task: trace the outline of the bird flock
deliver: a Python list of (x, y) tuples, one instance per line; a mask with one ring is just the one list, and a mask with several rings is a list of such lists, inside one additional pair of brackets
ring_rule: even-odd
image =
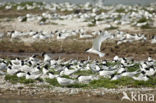
[(104, 30), (92, 31), (85, 31), (85, 29), (69, 30), (63, 29), (65, 30), (57, 30), (49, 32), (42, 31), (38, 31), (36, 32), (31, 30), (28, 32), (13, 31), (9, 31), (6, 33), (0, 33), (0, 39), (7, 37), (11, 39), (20, 39), (21, 41), (25, 39), (32, 39), (36, 41), (37, 40), (49, 40), (53, 39), (60, 40), (64, 40), (71, 37), (75, 37), (75, 39), (92, 39), (97, 36), (101, 36), (100, 35), (102, 36), (97, 38), (105, 39), (102, 41), (107, 40), (112, 40), (116, 41), (117, 45), (119, 45), (123, 43), (133, 43), (135, 41), (140, 41), (144, 42), (148, 41), (152, 44), (155, 44), (156, 42), (156, 36), (153, 35), (151, 39), (149, 41), (147, 38), (144, 34), (138, 33), (129, 33), (117, 30), (113, 32), (108, 31)]
[(113, 27), (111, 26), (113, 25), (117, 26), (121, 25), (121, 26), (125, 25), (129, 25), (139, 27), (149, 26), (153, 26), (153, 22), (155, 17), (156, 17), (155, 12), (155, 5), (154, 3), (146, 7), (138, 5), (125, 5), (107, 6), (101, 5), (103, 6), (97, 5), (93, 5), (89, 3), (81, 4), (61, 3), (52, 3), (46, 4), (48, 3), (30, 2), (26, 3), (1, 3), (0, 6), (2, 8), (7, 9), (5, 10), (15, 9), (19, 11), (22, 10), (32, 10), (36, 9), (43, 10), (47, 10), (47, 12), (43, 12), (41, 15), (27, 14), (25, 16), (21, 16), (17, 18), (18, 20), (22, 22), (29, 21), (38, 21), (40, 25), (48, 24), (52, 23), (55, 20), (69, 20), (78, 19), (78, 21), (87, 22), (89, 26), (90, 25), (98, 25), (107, 24), (106, 27), (107, 28)]
[[(101, 61), (91, 60), (88, 57), (88, 60), (75, 60), (71, 59), (66, 61), (64, 59), (60, 59), (60, 58), (56, 60), (53, 59), (45, 52), (40, 55), (32, 55), (31, 57), (23, 59), (15, 58), (17, 59), (8, 60), (0, 58), (0, 74), (3, 75), (15, 75), (20, 78), (21, 77), (25, 77), (25, 79), (31, 79), (35, 80), (39, 79), (39, 78), (44, 80), (47, 78), (52, 79), (56, 79), (58, 83), (62, 86), (67, 86), (72, 85), (78, 83), (83, 83), (85, 84), (90, 82), (91, 81), (100, 79), (100, 77), (109, 78), (111, 82), (119, 79), (123, 77), (129, 77), (135, 79), (133, 80), (142, 81), (147, 81), (155, 75), (156, 71), (156, 60), (152, 59), (152, 57), (148, 57), (147, 60), (141, 61), (135, 61), (132, 59), (125, 58), (121, 58), (117, 56), (114, 57), (112, 61), (102, 60)], [(136, 67), (135, 71), (130, 69), (133, 69), (130, 67)], [(39, 56), (44, 57), (41, 59), (39, 59)], [(88, 72), (84, 75), (83, 72)], [(65, 77), (65, 76), (69, 76), (70, 78)]]
[[(144, 7), (136, 5), (134, 6), (118, 5), (114, 7), (115, 6), (94, 6), (88, 3), (87, 3), (83, 5), (76, 5), (68, 3), (65, 3), (61, 4), (50, 4), (52, 5), (48, 7), (50, 8), (44, 7), (47, 9), (53, 12), (45, 12), (40, 15), (28, 14), (24, 15), (26, 16), (21, 16), (17, 18), (20, 22), (24, 22), (37, 21), (39, 22), (39, 24), (43, 25), (52, 23), (55, 20), (71, 20), (75, 19), (81, 22), (87, 22), (88, 26), (96, 26), (104, 24), (106, 24), (106, 28), (110, 28), (113, 26), (118, 26), (129, 25), (139, 27), (149, 26), (153, 26), (153, 21), (156, 16), (155, 13), (155, 8), (153, 5), (147, 6), (149, 7)], [(63, 11), (64, 13), (64, 14), (62, 13)], [(60, 13), (61, 11), (61, 15)]]
[[(74, 39), (92, 39), (94, 38), (92, 47), (85, 52), (97, 54), (101, 57), (104, 57), (105, 55), (100, 49), (103, 41), (112, 40), (116, 41), (116, 44), (119, 45), (123, 43), (131, 43), (135, 41), (146, 42), (150, 41), (151, 44), (156, 44), (156, 36), (152, 36), (152, 37), (149, 41), (145, 34), (137, 33), (139, 34), (134, 33), (134, 34), (121, 31), (117, 30), (111, 31), (106, 31), (113, 28), (117, 28), (121, 26), (142, 27), (154, 27), (154, 19), (156, 18), (156, 14), (155, 10), (156, 8), (156, 4), (152, 4), (146, 7), (138, 5), (119, 5), (113, 6), (93, 5), (89, 3), (81, 4), (59, 3), (53, 3), (49, 4), (37, 2), (28, 2), (26, 3), (0, 3), (0, 9), (11, 10), (9, 9), (14, 9), (18, 11), (27, 10), (40, 10), (47, 11), (40, 14), (25, 14), (27, 15), (17, 17), (18, 22), (36, 22), (40, 25), (62, 25), (53, 21), (62, 20), (76, 20), (79, 22), (85, 23), (86, 27), (99, 26), (104, 25), (103, 30), (93, 31), (88, 31), (84, 28), (80, 28), (75, 30), (62, 29), (64, 30), (54, 30), (50, 32), (44, 31), (32, 31), (34, 30), (26, 31), (19, 31), (15, 30), (6, 32), (7, 33), (0, 32), (0, 40), (7, 37), (11, 40), (17, 39), (23, 41), (26, 39), (34, 40), (35, 41), (56, 39), (57, 40), (64, 40), (74, 36)], [(67, 86), (79, 83), (86, 84), (94, 80), (98, 80), (102, 78), (107, 78), (111, 81), (118, 80), (123, 77), (129, 77), (137, 81), (147, 81), (154, 77), (156, 73), (156, 60), (152, 59), (152, 57), (148, 57), (147, 60), (139, 61), (135, 61), (132, 59), (127, 58), (123, 58), (116, 56), (111, 61), (103, 60), (90, 60), (89, 56), (87, 60), (75, 60), (71, 59), (69, 60), (65, 60), (60, 58), (56, 60), (53, 59), (45, 52), (40, 55), (35, 54), (28, 58), (23, 59), (17, 58), (11, 60), (0, 58), (0, 75), (11, 75), (16, 76), (19, 78), (23, 77), (28, 80), (30, 79), (34, 80), (41, 79), (46, 80), (47, 78), (52, 79), (56, 79), (58, 83), (62, 86)]]

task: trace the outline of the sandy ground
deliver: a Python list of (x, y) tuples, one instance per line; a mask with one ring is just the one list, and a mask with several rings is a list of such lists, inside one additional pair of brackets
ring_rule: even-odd
[[(0, 22), (0, 27), (2, 32), (10, 31), (14, 30), (21, 31), (31, 31), (29, 30), (38, 31), (44, 31), (49, 32), (57, 30), (65, 30), (63, 29), (70, 30), (75, 30), (83, 28), (86, 31), (92, 31), (105, 30), (103, 29), (107, 27), (106, 26), (105, 24), (101, 24), (97, 26), (90, 27), (86, 26), (89, 24), (86, 22), (80, 22), (79, 19), (75, 19), (71, 20), (54, 20), (55, 23), (57, 23), (57, 25), (37, 25), (39, 24), (35, 21), (31, 22), (20, 22), (17, 20), (13, 21), (15, 20), (8, 22)], [(134, 29), (133, 27), (127, 26), (122, 26), (118, 29), (124, 30), (139, 31), (139, 29)]]

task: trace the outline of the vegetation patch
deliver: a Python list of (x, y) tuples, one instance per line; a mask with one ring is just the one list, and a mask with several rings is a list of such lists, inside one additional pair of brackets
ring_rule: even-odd
[(36, 80), (29, 79), (25, 79), (25, 77), (21, 77), (19, 78), (15, 75), (7, 75), (5, 76), (5, 80), (6, 80), (14, 84), (19, 83), (27, 84), (32, 83), (36, 82), (34, 81)]
[(139, 70), (139, 64), (135, 64), (135, 65), (128, 67), (128, 72), (133, 72)]
[(141, 26), (141, 29), (151, 29), (151, 26), (148, 24)]
[(46, 82), (47, 82), (51, 85), (55, 86), (60, 87), (60, 84), (58, 83), (56, 78), (52, 79), (46, 78)]
[(119, 8), (121, 9), (117, 9), (116, 12), (120, 13), (124, 13), (125, 11), (125, 9), (123, 8)]
[(106, 28), (105, 30), (111, 30), (118, 29), (118, 27), (111, 26), (110, 28)]
[(93, 27), (97, 24), (93, 23), (92, 24), (88, 24), (88, 27)]
[(88, 71), (79, 71), (74, 74), (79, 75), (81, 75), (86, 76), (94, 74), (96, 74), (90, 70), (86, 70)]
[(149, 21), (144, 17), (141, 18), (136, 22), (141, 23)]
[(85, 88), (89, 86), (87, 84), (77, 83), (75, 84), (66, 86), (69, 88)]
[(135, 88), (144, 87), (156, 87), (156, 77), (153, 77), (151, 78), (147, 81), (138, 81), (131, 79), (133, 78), (127, 77), (123, 77), (117, 80), (111, 81), (110, 79), (106, 78), (101, 78), (98, 80), (94, 80), (90, 82), (88, 86), (94, 88), (104, 87), (107, 88), (117, 88), (126, 86), (127, 87), (137, 87)]

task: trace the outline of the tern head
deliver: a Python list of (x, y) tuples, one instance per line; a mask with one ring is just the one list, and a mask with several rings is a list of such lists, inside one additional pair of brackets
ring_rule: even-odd
[(43, 58), (44, 56), (46, 53), (47, 52), (43, 52), (42, 55)]
[(63, 34), (59, 33), (59, 37), (63, 36), (61, 35)]
[(85, 48), (85, 52), (90, 52), (91, 50), (91, 48), (87, 48), (86, 50)]
[(111, 79), (116, 75), (114, 74), (113, 74), (109, 77), (111, 77)]
[(11, 31), (11, 33), (14, 33), (16, 31)]
[(35, 54), (31, 57), (36, 58), (38, 56)]
[(32, 62), (31, 61), (27, 62), (30, 64), (28, 65), (32, 65)]
[(105, 60), (101, 63), (103, 64), (107, 64), (107, 60)]
[(11, 70), (13, 68), (11, 66), (7, 66), (9, 67), (7, 68)]
[(121, 64), (121, 68), (125, 68), (124, 64)]
[(28, 75), (31, 75), (30, 72), (27, 72)]
[(41, 70), (40, 66), (38, 66), (37, 69), (40, 70)]
[(84, 63), (86, 61), (84, 60), (80, 60), (81, 63)]
[(18, 57), (15, 59), (20, 60), (20, 58)]
[(146, 71), (149, 71), (151, 69), (149, 68), (145, 68)]
[(54, 75), (54, 73), (52, 72), (48, 72), (48, 74), (50, 74)]
[(21, 61), (21, 65), (23, 66), (24, 65), (24, 61), (22, 59)]
[(153, 39), (156, 37), (153, 35), (152, 38)]
[(124, 73), (126, 73), (126, 70), (125, 70), (121, 72), (121, 74)]
[(75, 78), (77, 79), (82, 75), (79, 75)]
[(9, 65), (13, 65), (14, 64), (10, 61), (9, 60)]
[(49, 67), (47, 64), (43, 67), (48, 70), (48, 66)]
[(145, 75), (147, 73), (145, 71), (141, 71), (141, 74)]

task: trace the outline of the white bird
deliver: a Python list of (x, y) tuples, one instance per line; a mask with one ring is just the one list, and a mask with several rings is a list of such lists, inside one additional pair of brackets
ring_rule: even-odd
[(58, 77), (60, 75), (55, 75), (54, 73), (50, 72), (48, 74), (48, 78), (53, 79)]
[(121, 66), (118, 70), (117, 73), (120, 74), (125, 71), (126, 71), (126, 69), (124, 65), (122, 63)]
[(72, 85), (76, 83), (76, 80), (69, 79), (60, 77), (55, 78), (57, 79), (58, 83), (62, 86), (67, 86)]
[(151, 42), (153, 44), (155, 44), (156, 42), (156, 36), (153, 36)]
[(92, 38), (94, 36), (87, 34), (81, 33), (80, 36), (80, 38)]
[(60, 73), (61, 77), (63, 75), (70, 75), (77, 72), (79, 69), (71, 70), (70, 70), (66, 68), (64, 69), (66, 70), (61, 71)]
[(18, 71), (20, 72), (16, 73), (17, 77), (21, 78), (19, 77), (25, 77), (26, 75), (26, 73), (24, 72)]
[(34, 56), (33, 54), (30, 58), (29, 56), (29, 61), (36, 61), (37, 63), (38, 59), (36, 57), (38, 56), (34, 54)]
[(115, 74), (111, 75), (111, 79), (112, 81), (120, 79), (122, 76), (120, 75), (113, 75)]
[(27, 65), (23, 65), (25, 64), (21, 65), (20, 70), (20, 71), (27, 72), (32, 72), (33, 70), (33, 68)]
[(0, 70), (5, 70), (7, 67), (7, 65), (4, 61), (0, 63)]
[(44, 57), (44, 61), (43, 59), (44, 63), (50, 63), (51, 59), (51, 57), (47, 54), (44, 52), (42, 53), (42, 57)]
[(122, 59), (117, 56), (114, 56), (113, 61), (114, 62), (120, 61)]
[(100, 35), (95, 39), (94, 39), (92, 48), (91, 48), (85, 52), (91, 53), (98, 54), (100, 58), (105, 56), (105, 54), (99, 51), (102, 51), (100, 49), (103, 41), (109, 38), (110, 36), (106, 31), (105, 34), (100, 33), (102, 34)]
[(27, 72), (25, 77), (27, 78), (25, 79), (33, 79), (34, 80), (39, 78), (42, 74), (40, 73), (33, 73)]
[(150, 66), (149, 68), (145, 68), (146, 75), (149, 76), (153, 76), (156, 72), (155, 68), (153, 67), (155, 66)]
[(91, 64), (90, 67), (93, 72), (99, 72), (100, 71), (100, 67), (99, 66), (95, 64)]
[(14, 59), (16, 60), (11, 60), (10, 62), (15, 65), (19, 65), (21, 62), (22, 61), (18, 58)]
[(144, 71), (142, 71), (140, 75), (137, 77), (135, 76), (131, 77), (135, 80), (142, 81), (148, 81), (149, 79), (149, 75), (148, 77)]
[(48, 65), (45, 65), (43, 69), (42, 68), (42, 73), (45, 75), (49, 72)]
[(106, 70), (102, 70), (104, 71), (99, 71), (99, 74), (100, 76), (109, 77), (117, 72), (117, 70), (112, 70), (110, 71)]
[(30, 71), (33, 73), (41, 72), (39, 71), (41, 70), (40, 66), (36, 66), (38, 67), (32, 68), (34, 69)]
[(91, 75), (89, 76), (82, 76), (80, 75), (77, 77), (79, 82), (82, 83), (89, 83), (90, 81), (95, 79), (95, 77)]
[(133, 71), (135, 72), (124, 72), (121, 74), (120, 74), (123, 78), (123, 76), (132, 77), (138, 73), (138, 71)]
[(12, 75), (16, 74), (19, 70), (18, 69), (14, 69), (10, 66), (8, 66), (7, 69), (7, 74)]
[(0, 32), (0, 37), (1, 39), (4, 35), (5, 34)]
[(141, 63), (140, 68), (140, 70), (144, 71), (146, 67), (147, 68), (150, 66), (145, 62), (141, 62), (140, 65)]

